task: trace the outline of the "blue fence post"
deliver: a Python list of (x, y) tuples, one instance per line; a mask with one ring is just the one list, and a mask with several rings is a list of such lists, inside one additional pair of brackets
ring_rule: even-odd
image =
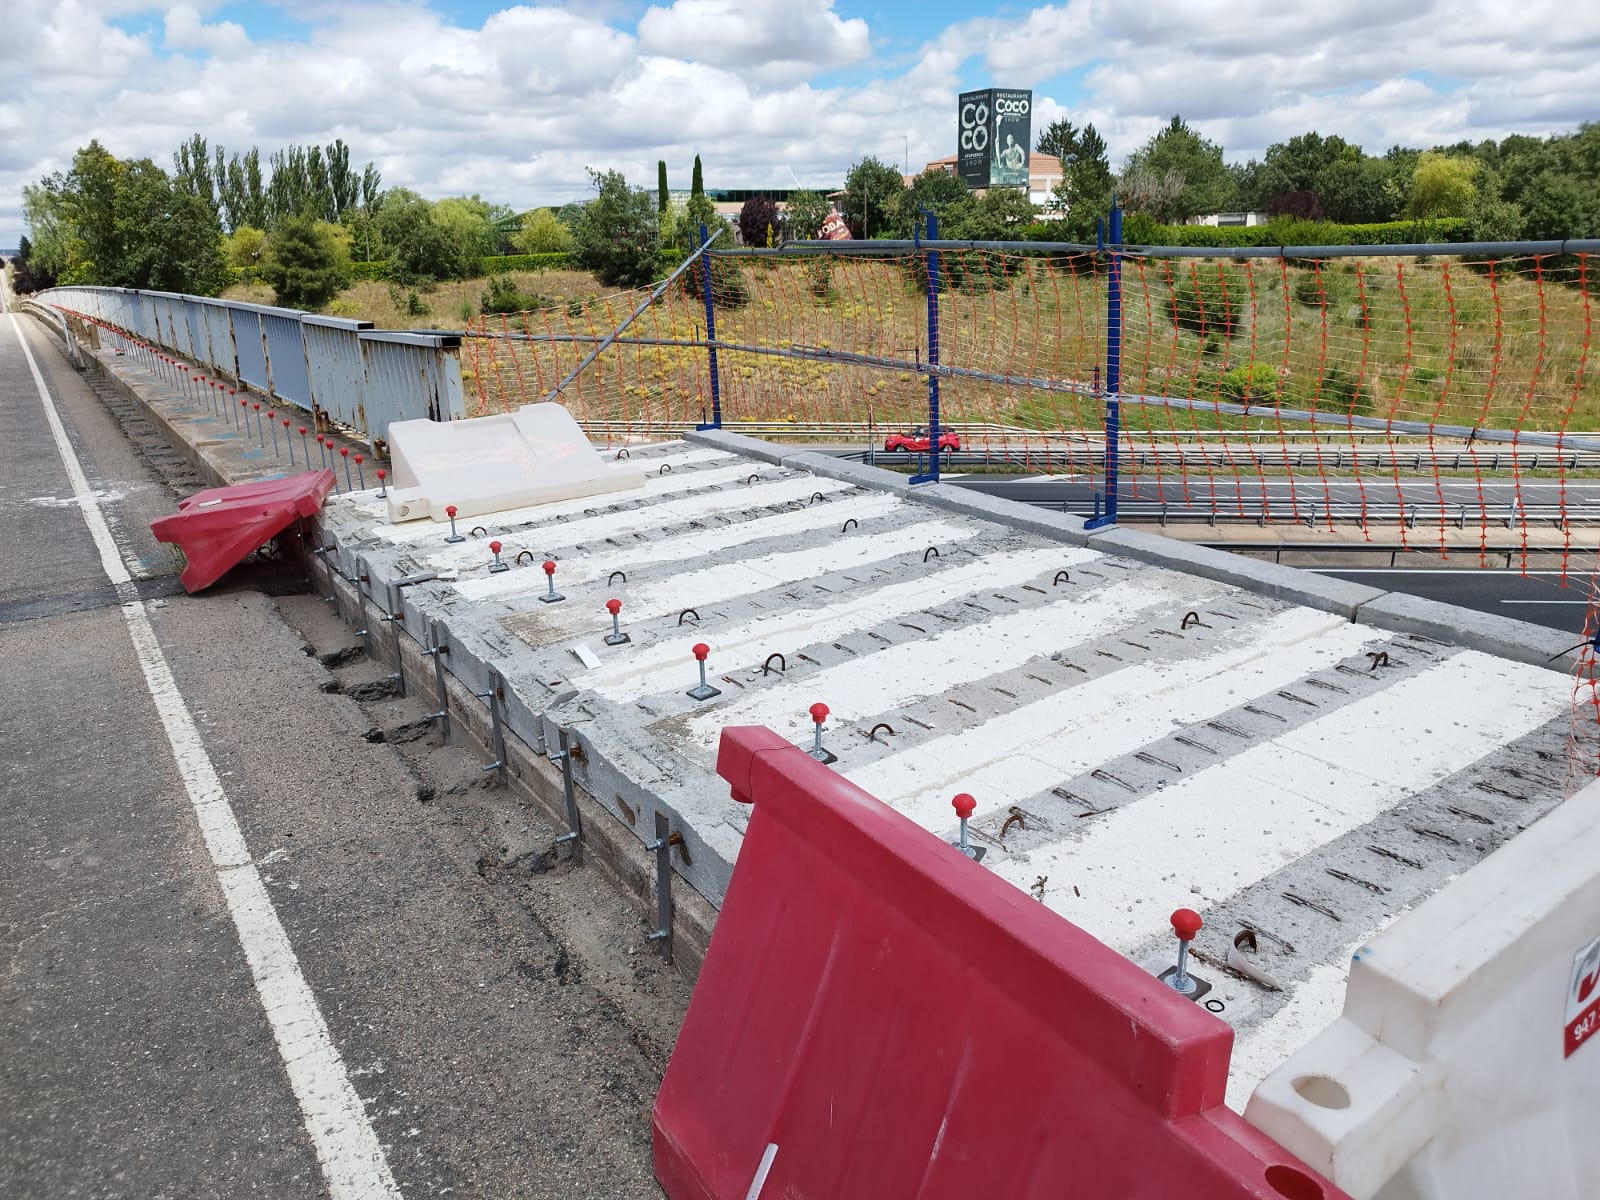
[(1122, 212), (1113, 198), (1109, 219), (1109, 248), (1104, 426), (1105, 430), (1105, 489), (1103, 505), (1097, 502), (1095, 515), (1084, 526), (1090, 529), (1116, 525), (1118, 508), (1120, 404), (1120, 361), (1122, 330), (1121, 264)]
[[(928, 428), (930, 462), (928, 472), (911, 476), (910, 483), (938, 482), (940, 478), (940, 383), (936, 369), (939, 363), (938, 318), (939, 270), (939, 251), (929, 249), (926, 253), (927, 280), (928, 386), (929, 419)], [(937, 239), (937, 217), (930, 210), (926, 214), (927, 238), (931, 241)]]
[[(720, 429), (722, 425), (719, 373), (717, 351), (714, 344), (716, 337), (713, 295), (713, 281), (709, 249), (701, 255), (699, 266), (705, 311), (710, 385), (712, 402), (711, 422), (699, 424), (698, 429)], [(699, 226), (700, 241), (703, 246), (709, 236), (709, 230), (702, 222)]]

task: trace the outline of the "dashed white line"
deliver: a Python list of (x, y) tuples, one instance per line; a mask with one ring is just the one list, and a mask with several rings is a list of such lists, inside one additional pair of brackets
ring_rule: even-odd
[(336, 1200), (396, 1200), (401, 1194), (311, 990), (306, 981), (195, 724), (154, 633), (145, 606), (131, 590), (132, 576), (71, 444), (14, 312), (10, 319), (29, 368), (59, 454), (108, 578), (118, 589), (131, 640), (211, 858), (224, 897), (323, 1173), (329, 1195)]

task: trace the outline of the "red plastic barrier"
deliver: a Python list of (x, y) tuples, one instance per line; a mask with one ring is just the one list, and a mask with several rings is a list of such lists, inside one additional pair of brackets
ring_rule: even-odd
[(655, 1106), (655, 1171), (672, 1200), (1127, 1200), (1135, 1198), (1336, 1200), (1341, 1192), (1223, 1106), (1232, 1030), (1116, 953), (763, 727), (724, 730), (717, 769), (754, 811), (702, 971)]
[(332, 470), (324, 469), (281, 478), (221, 488), (206, 489), (180, 501), (178, 513), (152, 521), (151, 530), (160, 541), (178, 544), (186, 556), (187, 564), (179, 579), (189, 594), (202, 590), (221, 578), (228, 570), (298, 520), (317, 514), (336, 483)]

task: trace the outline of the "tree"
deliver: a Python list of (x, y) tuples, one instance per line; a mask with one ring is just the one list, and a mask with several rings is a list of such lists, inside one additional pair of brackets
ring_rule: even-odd
[(900, 215), (900, 198), (906, 187), (898, 170), (869, 155), (855, 163), (846, 175), (844, 196), (840, 207), (855, 238), (869, 238), (892, 228)]
[(641, 286), (652, 281), (656, 273), (658, 213), (651, 197), (645, 191), (629, 188), (623, 175), (615, 170), (601, 173), (592, 170), (588, 172), (598, 194), (584, 208), (575, 230), (575, 259), (579, 266), (594, 273), (601, 282), (609, 286)]
[(1065, 212), (1063, 233), (1068, 240), (1084, 242), (1094, 241), (1097, 220), (1109, 212), (1114, 180), (1110, 170), (1104, 141), (1091, 122), (1077, 134), (1076, 143), (1062, 163), (1063, 177), (1053, 190), (1054, 207)]
[(343, 284), (345, 275), (339, 243), (332, 234), (333, 226), (306, 216), (290, 215), (280, 220), (271, 237), (271, 253), (262, 274), (274, 288), (277, 305), (308, 310), (320, 309), (335, 295)]
[[(390, 274), (397, 282), (408, 283), (462, 277), (470, 257), (457, 232), (448, 225), (433, 219), (433, 206), (415, 193), (397, 187), (386, 192), (375, 219), (390, 265)], [(471, 257), (474, 268), (478, 259)]]
[(1058, 119), (1053, 121), (1041, 131), (1037, 139), (1035, 150), (1039, 153), (1055, 156), (1065, 164), (1077, 151), (1079, 135), (1072, 122), (1064, 119)]
[(669, 200), (669, 194), (666, 164), (664, 160), (658, 160), (658, 198), (657, 205), (658, 214), (667, 212)]
[(482, 258), (496, 254), (498, 250), (498, 237), (494, 228), (496, 213), (493, 207), (475, 195), (468, 197), (451, 197), (437, 201), (432, 207), (431, 220), (446, 229), (459, 249), (459, 258), (449, 277), (466, 278), (478, 275)]
[(700, 157), (697, 153), (694, 159), (692, 171), (691, 188), (691, 199), (704, 195), (702, 166)]
[(1586, 183), (1571, 175), (1546, 170), (1531, 180), (1523, 194), (1521, 209), (1526, 221), (1524, 236), (1538, 240), (1600, 237), (1600, 194), (1593, 181)]
[(570, 229), (559, 220), (554, 212), (547, 208), (533, 211), (524, 217), (514, 242), (520, 252), (528, 254), (560, 253), (570, 250), (573, 244), (573, 237)]
[(830, 210), (828, 202), (819, 192), (802, 189), (791, 193), (784, 205), (785, 237), (791, 240), (810, 240), (816, 237)]
[(960, 231), (968, 224), (977, 202), (966, 183), (959, 175), (936, 168), (931, 168), (914, 178), (910, 186), (903, 189), (898, 198), (898, 210), (895, 215), (898, 237), (911, 238), (925, 210), (930, 211), (937, 217), (941, 236), (956, 238), (968, 235)]
[(268, 252), (268, 244), (265, 232), (253, 226), (241, 225), (225, 238), (226, 254), (229, 265), (243, 269), (263, 265)]
[(770, 196), (758, 195), (747, 200), (738, 214), (737, 223), (743, 244), (752, 247), (763, 247), (776, 243), (780, 236), (779, 230), (780, 220), (777, 204)]
[[(1233, 179), (1223, 162), (1222, 148), (1199, 135), (1177, 115), (1128, 159), (1117, 191), (1126, 197), (1128, 211), (1143, 211), (1163, 222), (1179, 223), (1193, 216), (1225, 210), (1234, 200)], [(1154, 207), (1135, 207), (1135, 195), (1144, 203)]]
[(1476, 193), (1473, 181), (1479, 165), (1471, 158), (1449, 157), (1436, 151), (1427, 151), (1419, 157), (1413, 172), (1406, 207), (1406, 216), (1418, 219), (1469, 216)]

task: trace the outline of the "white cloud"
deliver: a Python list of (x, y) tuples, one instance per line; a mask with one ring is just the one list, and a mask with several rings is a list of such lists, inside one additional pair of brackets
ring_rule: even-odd
[[(473, 192), (518, 206), (586, 195), (585, 167), (615, 168), (649, 186), (660, 158), (680, 186), (699, 152), (712, 186), (785, 186), (792, 172), (809, 185), (835, 184), (862, 154), (919, 166), (952, 151), (955, 94), (973, 78), (1035, 89), (1035, 125), (1059, 116), (1097, 124), (1118, 160), (1179, 111), (1238, 159), (1307, 129), (1340, 134), (1371, 149), (1570, 129), (1594, 116), (1600, 88), (1600, 5), (1556, 0), (1322, 0), (1315, 8), (1272, 0), (1069, 0), (956, 22), (907, 54), (918, 13), (909, 4), (868, 21), (838, 14), (831, 0), (673, 0), (656, 4), (556, 2), (503, 8), (475, 26), (451, 22), (421, 0), (277, 0), (276, 9), (310, 28), (304, 35), (257, 38), (248, 18), (220, 19), (213, 0), (156, 5), (144, 0), (10, 2), (0, 48), (0, 246), (18, 236), (21, 186), (60, 168), (93, 136), (122, 157), (150, 156), (162, 165), (192, 131), (232, 150), (345, 139), (357, 161), (376, 160), (387, 181), (433, 195)], [(1071, 72), (1072, 91), (1048, 86)]]

